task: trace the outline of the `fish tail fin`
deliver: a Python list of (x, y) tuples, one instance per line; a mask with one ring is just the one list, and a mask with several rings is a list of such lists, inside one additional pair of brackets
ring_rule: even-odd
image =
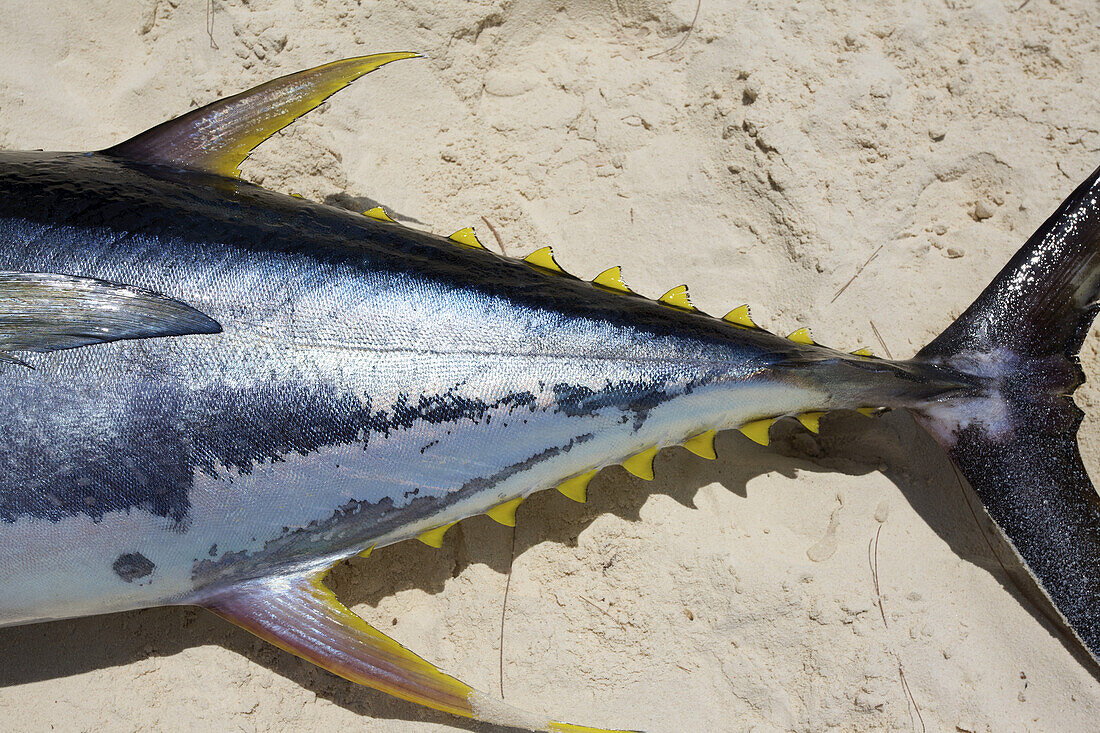
[(916, 355), (915, 360), (971, 378), (977, 387), (971, 394), (942, 398), (914, 410), (918, 420), (945, 449), (1069, 629), (1096, 660), (1100, 660), (1100, 501), (1082, 462), (1076, 438), (1083, 414), (1072, 401), (1072, 392), (1085, 380), (1077, 356), (1097, 312), (1100, 287), (1100, 168), (1081, 184), (1031, 237), (963, 315)]
[(516, 708), (477, 690), (447, 674), (371, 626), (341, 603), (323, 581), (324, 573), (313, 573), (257, 579), (218, 591), (202, 601), (201, 605), (262, 639), (346, 679), (431, 708), (463, 717), (509, 727), (549, 733), (630, 733), (563, 723)]

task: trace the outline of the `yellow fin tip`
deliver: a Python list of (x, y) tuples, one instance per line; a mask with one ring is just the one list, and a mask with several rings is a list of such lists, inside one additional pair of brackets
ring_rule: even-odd
[(710, 430), (692, 437), (685, 441), (683, 445), (687, 450), (696, 455), (705, 459), (712, 460), (716, 459), (715, 442), (717, 430)]
[(770, 428), (774, 421), (773, 417), (750, 422), (743, 425), (738, 428), (745, 436), (757, 443), (764, 446), (769, 445), (770, 439), (769, 432)]
[(623, 293), (632, 293), (633, 291), (623, 282), (621, 266), (615, 266), (602, 272), (592, 280), (593, 284), (611, 290)]
[(485, 249), (484, 245), (481, 243), (472, 227), (465, 227), (455, 232), (449, 236), (450, 240), (467, 247), (481, 249)]
[(622, 467), (635, 476), (644, 480), (653, 480), (654, 476), (653, 465), (653, 461), (658, 451), (658, 447), (656, 446), (638, 453), (628, 458), (621, 463)]
[(374, 220), (395, 223), (395, 222), (380, 205), (363, 212), (364, 215)]
[(498, 523), (505, 526), (512, 527), (516, 526), (516, 512), (525, 497), (517, 497), (490, 509), (485, 514)]
[(752, 321), (749, 307), (746, 303), (730, 311), (724, 316), (722, 320), (740, 326), (754, 329), (759, 327)]
[(796, 418), (809, 432), (818, 433), (820, 420), (825, 413), (818, 411), (812, 411), (795, 416)]
[(696, 309), (690, 300), (687, 285), (681, 285), (669, 290), (658, 299), (658, 302), (668, 306), (684, 310), (694, 311)]
[(429, 530), (421, 534), (417, 537), (420, 541), (429, 546), (437, 549), (442, 547), (444, 536), (449, 528), (458, 522), (451, 522), (451, 523)]
[(813, 340), (809, 329), (804, 327), (797, 330), (788, 335), (787, 339), (796, 343), (808, 345), (812, 345), (816, 344)]
[(524, 258), (525, 262), (535, 267), (552, 272), (563, 274), (565, 272), (556, 261), (550, 246), (546, 246), (531, 253)]
[(582, 503), (586, 502), (587, 496), (587, 488), (590, 482), (599, 469), (593, 469), (587, 472), (571, 478), (565, 481), (557, 487), (558, 491), (571, 500)]

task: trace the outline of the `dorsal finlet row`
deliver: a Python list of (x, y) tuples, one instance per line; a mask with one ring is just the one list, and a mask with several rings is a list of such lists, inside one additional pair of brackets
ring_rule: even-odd
[[(522, 261), (539, 269), (557, 274), (568, 274), (557, 262), (550, 246), (545, 246), (527, 255)], [(635, 294), (623, 281), (621, 265), (600, 272), (591, 282), (595, 285), (605, 289), (627, 294)], [(692, 302), (686, 284), (671, 289), (658, 298), (657, 302), (667, 306), (691, 312), (699, 312)], [(749, 306), (745, 303), (722, 316), (723, 321), (746, 328), (757, 329), (761, 328), (752, 320)], [(451, 234), (448, 239), (466, 247), (486, 250), (472, 227), (465, 227)], [(809, 329), (804, 327), (796, 330), (786, 337), (793, 342), (808, 345), (816, 345)], [(369, 218), (390, 223), (396, 223), (380, 205), (363, 212)], [(855, 356), (874, 357), (867, 347), (851, 352)]]

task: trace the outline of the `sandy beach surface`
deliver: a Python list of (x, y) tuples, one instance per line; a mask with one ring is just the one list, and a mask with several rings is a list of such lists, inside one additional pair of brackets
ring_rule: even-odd
[[(0, 18), (0, 149), (98, 149), (195, 106), (300, 68), (370, 51), (417, 50), (431, 57), (373, 73), (265, 145), (245, 166), (245, 177), (276, 190), (361, 209), (380, 202), (410, 225), (445, 233), (473, 224), (489, 246), (520, 256), (549, 243), (565, 269), (586, 278), (619, 263), (631, 288), (651, 297), (686, 282), (698, 307), (716, 315), (747, 301), (760, 325), (783, 334), (808, 325), (821, 344), (908, 357), (956, 317), (1032, 231), (1100, 161), (1100, 7), (1092, 0), (933, 0), (883, 3), (702, 0), (402, 0), (214, 0), (211, 37), (204, 0), (6, 0)], [(522, 505), (515, 534), (481, 516), (451, 530), (441, 551), (406, 542), (336, 569), (333, 586), (365, 619), (455, 675), (514, 704), (584, 723), (654, 731), (1073, 731), (1097, 728), (1098, 680), (1010, 581), (943, 453), (905, 414), (827, 416), (817, 437), (789, 419), (776, 426), (769, 449), (723, 432), (712, 463), (674, 447), (659, 454), (653, 483), (610, 468), (595, 478), (584, 506), (548, 491)], [(492, 729), (437, 714), (342, 681), (196, 609), (156, 609), (0, 631), (0, 729), (21, 731), (366, 730), (381, 733)], [(1089, 471), (1100, 469), (1099, 380), (1076, 393), (1087, 416), (1080, 438)], [(1082, 353), (1087, 372), (1099, 378), (1095, 330)]]

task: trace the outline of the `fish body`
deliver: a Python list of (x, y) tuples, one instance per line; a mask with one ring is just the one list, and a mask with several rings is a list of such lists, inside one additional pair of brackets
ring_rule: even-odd
[[(51, 272), (135, 285), (187, 303), (223, 325), (220, 334), (122, 341), (27, 358), (34, 370), (8, 363), (0, 377), (0, 440), (8, 469), (0, 479), (0, 583), (10, 590), (0, 601), (0, 623), (14, 623), (197, 600), (208, 590), (273, 573), (330, 567), (336, 560), (409, 538), (647, 450), (775, 415), (897, 404), (916, 395), (912, 370), (839, 352), (613, 291), (439, 237), (233, 181), (90, 155), (3, 153), (0, 164), (0, 269)], [(918, 386), (929, 398), (956, 385)]]
[(324, 575), (339, 560), (414, 537), (437, 546), (451, 523), (482, 513), (509, 525), (522, 498), (551, 487), (580, 501), (594, 472), (613, 463), (647, 479), (658, 448), (678, 444), (711, 458), (715, 432), (732, 427), (765, 444), (774, 419), (795, 416), (811, 431), (825, 411), (908, 408), (949, 453), (1071, 634), (1095, 657), (1100, 643), (1100, 504), (1081, 462), (1074, 437), (1082, 415), (1069, 396), (1083, 380), (1076, 356), (1100, 301), (1100, 170), (1083, 183), (1033, 236), (967, 312), (911, 360), (894, 361), (822, 347), (802, 331), (785, 338), (757, 328), (743, 306), (718, 319), (695, 310), (682, 286), (653, 301), (631, 293), (613, 268), (587, 283), (563, 272), (546, 248), (521, 260), (490, 254), (468, 229), (446, 238), (394, 223), (382, 210), (354, 213), (265, 190), (236, 178), (237, 167), (257, 144), (359, 77), (409, 52), (343, 60), (294, 74), (188, 113), (102, 152), (87, 153), (0, 152), (0, 543), (0, 626), (178, 603), (202, 606), (282, 648), (349, 679), (457, 715), (535, 730), (594, 731), (519, 711), (456, 680), (363, 622), (324, 585)]

